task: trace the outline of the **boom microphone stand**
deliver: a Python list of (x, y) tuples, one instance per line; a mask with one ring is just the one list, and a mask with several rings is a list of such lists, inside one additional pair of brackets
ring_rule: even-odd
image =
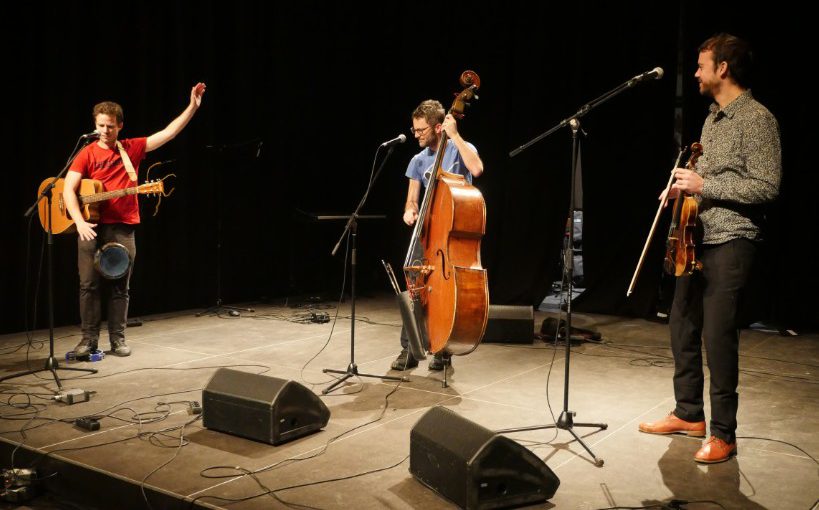
[(48, 308), (49, 332), (49, 355), (42, 369), (26, 371), (0, 378), (0, 382), (10, 379), (46, 371), (51, 372), (57, 384), (58, 388), (62, 389), (62, 385), (56, 370), (66, 370), (93, 373), (97, 373), (96, 369), (65, 367), (60, 367), (54, 355), (54, 304), (53, 281), (53, 252), (52, 203), (53, 189), (57, 180), (64, 176), (77, 153), (80, 140), (84, 140), (86, 144), (95, 138), (84, 134), (77, 143), (65, 166), (51, 182), (44, 187), (37, 199), (23, 215), (27, 218), (32, 216), (42, 200), (46, 198), (47, 252)]
[(371, 179), (365, 192), (355, 211), (351, 214), (343, 232), (331, 253), (335, 256), (345, 236), (349, 233), (351, 242), (351, 326), (350, 349), (350, 362), (346, 370), (324, 369), (324, 373), (344, 374), (339, 379), (322, 391), (325, 395), (332, 391), (348, 379), (352, 377), (370, 377), (393, 381), (408, 381), (407, 377), (400, 377), (359, 373), (355, 360), (355, 330), (356, 276), (357, 254), (356, 244), (357, 232), (357, 220), (359, 213), (365, 202), (386, 161), (393, 152), (395, 143), (403, 143), (407, 138), (403, 134), (394, 140), (384, 143), (380, 148), (387, 146), (388, 150), (380, 165)]
[[(566, 325), (562, 337), (565, 342), (565, 358), (564, 395), (563, 410), (555, 424), (497, 430), (498, 433), (506, 433), (555, 428), (568, 431), (592, 457), (595, 466), (600, 467), (604, 464), (603, 459), (598, 458), (581, 438), (573, 429), (577, 427), (589, 427), (604, 430), (608, 427), (606, 423), (574, 423), (573, 419), (576, 413), (568, 409), (572, 310), (571, 307), (573, 295), (573, 278), (574, 260), (572, 247), (573, 231), (573, 219), (575, 203), (577, 161), (579, 153), (577, 134), (580, 129), (580, 118), (596, 107), (627, 89), (647, 79), (660, 79), (664, 71), (659, 67), (631, 79), (583, 106), (573, 115), (563, 120), (559, 124), (511, 152), (509, 157), (514, 157), (535, 143), (568, 125), (572, 132), (571, 179), (570, 205), (568, 218), (566, 222), (563, 281), (567, 283), (567, 294)], [(556, 339), (561, 337), (559, 331)]]

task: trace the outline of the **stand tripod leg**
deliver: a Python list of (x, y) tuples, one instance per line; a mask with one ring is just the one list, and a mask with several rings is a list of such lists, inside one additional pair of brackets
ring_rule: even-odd
[[(578, 434), (574, 432), (573, 428), (567, 428), (568, 432), (572, 435), (589, 454), (592, 458), (595, 466), (602, 467), (604, 463), (603, 459), (598, 458), (587, 445)], [(575, 426), (582, 427), (598, 427), (604, 430), (607, 428), (607, 425), (599, 424), (575, 424)]]
[(57, 373), (57, 370), (63, 370), (78, 371), (92, 373), (96, 373), (99, 371), (95, 369), (79, 368), (59, 367), (56, 361), (52, 356), (46, 361), (46, 365), (44, 368), (37, 370), (31, 370), (15, 374), (5, 376), (0, 378), (0, 382), (19, 377), (36, 374), (40, 372), (48, 371), (51, 372), (59, 389), (62, 389), (61, 381)]
[(345, 382), (349, 378), (353, 377), (354, 374), (346, 372), (342, 372), (337, 370), (326, 369), (322, 371), (325, 373), (340, 373), (345, 374), (332, 384), (323, 390), (322, 389), (322, 394), (326, 395), (327, 394), (332, 391), (338, 386)]

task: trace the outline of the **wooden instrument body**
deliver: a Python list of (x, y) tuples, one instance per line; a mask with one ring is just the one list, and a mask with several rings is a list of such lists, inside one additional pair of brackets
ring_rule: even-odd
[(479, 190), (467, 182), (462, 175), (441, 172), (432, 201), (422, 236), (425, 260), (434, 268), (429, 274), (421, 291), (421, 299), (427, 309), (427, 325), (431, 352), (436, 353), (444, 350), (450, 354), (462, 355), (473, 351), (479, 344), (484, 334), (488, 317), (489, 298), (487, 272), (481, 267), (480, 254), (481, 239), (485, 232), (486, 222), (486, 212), (485, 203)]
[(680, 276), (691, 273), (702, 268), (701, 262), (696, 259), (694, 234), (695, 234), (698, 205), (696, 199), (689, 195), (680, 195), (675, 205), (679, 207), (678, 221), (676, 228), (672, 228), (667, 241), (667, 250), (664, 262), (664, 269), (669, 275)]
[[(681, 192), (675, 200), (672, 220), (667, 238), (666, 251), (664, 262), (664, 269), (667, 273), (678, 277), (702, 269), (702, 263), (696, 259), (695, 235), (698, 210), (698, 204), (696, 199), (688, 193)], [(703, 154), (703, 146), (699, 143), (692, 143), (691, 148), (691, 155), (686, 165), (687, 170), (695, 170), (697, 159)]]
[[(64, 178), (56, 181), (52, 191), (52, 230), (53, 234), (72, 233), (76, 231), (76, 226), (67, 209), (63, 195), (64, 185)], [(103, 183), (97, 180), (82, 179), (78, 191), (78, 198), (80, 198), (80, 209), (85, 220), (93, 223), (99, 221), (99, 202), (86, 203), (81, 200), (81, 196), (89, 196), (103, 192)], [(39, 219), (44, 230), (48, 230), (48, 223), (47, 210), (48, 204), (47, 200), (41, 200), (38, 206), (39, 210)], [(53, 179), (49, 178), (42, 182), (38, 190), (38, 196)]]

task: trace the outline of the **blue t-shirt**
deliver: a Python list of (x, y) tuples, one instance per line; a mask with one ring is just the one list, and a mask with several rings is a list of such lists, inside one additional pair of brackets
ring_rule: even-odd
[[(432, 171), (436, 156), (436, 152), (427, 147), (413, 157), (409, 164), (405, 175), (409, 178), (421, 181), (425, 188), (428, 184), (430, 175)], [(451, 173), (464, 175), (468, 183), (472, 184), (472, 176), (465, 164), (457, 148), (454, 143), (449, 142), (446, 146), (444, 156), (442, 162), (442, 168), (446, 171)], [(477, 152), (476, 148), (471, 143), (466, 142), (469, 147)]]

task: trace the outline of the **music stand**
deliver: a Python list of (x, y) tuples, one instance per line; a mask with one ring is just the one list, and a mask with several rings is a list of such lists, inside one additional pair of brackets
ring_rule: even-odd
[[(59, 389), (63, 388), (56, 370), (66, 370), (93, 373), (97, 373), (97, 369), (66, 367), (60, 367), (54, 355), (54, 304), (53, 281), (53, 251), (52, 202), (53, 189), (56, 181), (64, 176), (78, 151), (79, 139), (74, 150), (63, 168), (42, 191), (36, 200), (24, 214), (27, 219), (32, 216), (42, 200), (46, 198), (47, 252), (48, 308), (49, 332), (49, 355), (42, 369), (30, 370), (6, 376), (0, 377), (0, 382), (10, 379), (46, 371), (51, 372)], [(85, 137), (86, 144), (94, 138)]]
[(374, 175), (370, 180), (363, 196), (356, 209), (349, 217), (343, 232), (331, 253), (334, 257), (346, 235), (350, 234), (351, 252), (351, 315), (350, 362), (346, 370), (328, 369), (323, 369), (324, 373), (342, 374), (342, 377), (326, 388), (321, 393), (325, 395), (332, 391), (348, 379), (352, 377), (368, 377), (401, 382), (406, 382), (410, 379), (401, 377), (360, 373), (355, 362), (355, 325), (356, 281), (357, 249), (356, 245), (357, 233), (357, 219), (364, 217), (358, 214), (365, 202), (369, 193), (383, 168), (386, 161), (394, 150), (394, 146), (390, 146), (388, 151)]
[[(571, 184), (568, 218), (566, 222), (563, 273), (563, 281), (567, 283), (566, 287), (567, 291), (566, 325), (562, 337), (565, 342), (565, 357), (564, 396), (563, 409), (555, 424), (503, 429), (496, 431), (500, 433), (506, 433), (556, 428), (568, 431), (592, 457), (595, 466), (601, 467), (605, 462), (596, 456), (589, 447), (573, 429), (577, 427), (589, 427), (604, 430), (609, 426), (604, 423), (574, 423), (573, 419), (576, 413), (568, 409), (571, 333), (574, 259), (572, 246), (573, 234), (573, 221), (575, 204), (577, 163), (579, 158), (579, 146), (577, 135), (581, 129), (579, 119), (596, 107), (627, 89), (631, 88), (642, 81), (662, 76), (662, 69), (656, 69), (633, 78), (584, 105), (573, 115), (563, 120), (558, 124), (520, 147), (510, 152), (510, 157), (514, 157), (542, 139), (569, 125), (572, 133)], [(556, 339), (561, 338), (559, 325)]]
[[(220, 157), (217, 170), (216, 199), (216, 277), (216, 300), (215, 304), (200, 312), (196, 313), (196, 317), (213, 314), (218, 316), (225, 310), (231, 315), (239, 316), (242, 311), (252, 313), (256, 311), (252, 308), (246, 308), (223, 304), (221, 293), (221, 257), (222, 235), (222, 181), (221, 176), (223, 168), (222, 167), (223, 162)], [(206, 148), (215, 150), (218, 154), (222, 154), (225, 150), (255, 145), (257, 149), (255, 154), (258, 159), (263, 143), (259, 138), (250, 140), (230, 145), (206, 146)]]

